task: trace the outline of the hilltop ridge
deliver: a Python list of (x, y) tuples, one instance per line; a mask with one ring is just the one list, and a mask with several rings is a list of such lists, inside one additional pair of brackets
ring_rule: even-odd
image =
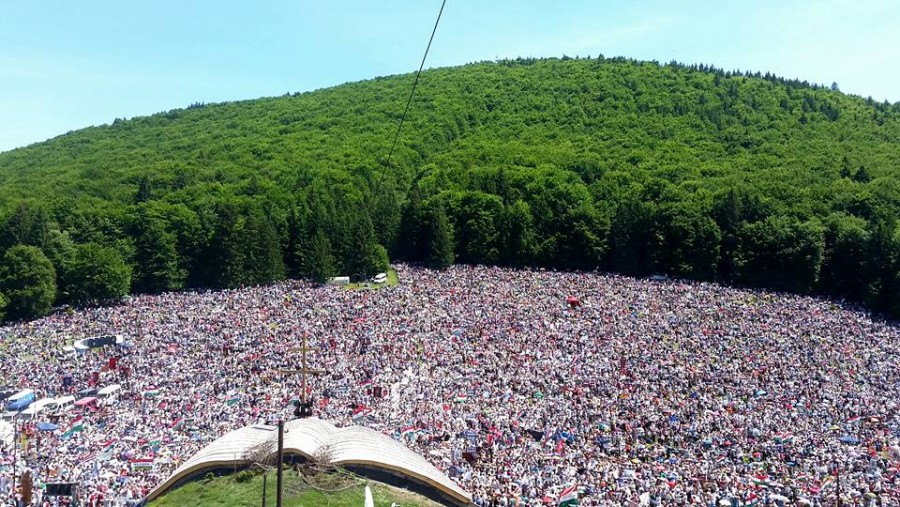
[[(339, 273), (362, 279), (384, 269), (391, 258), (440, 266), (455, 262), (610, 270), (636, 276), (657, 273), (803, 293), (817, 293), (867, 303), (872, 309), (900, 314), (900, 238), (896, 221), (900, 208), (900, 105), (875, 102), (796, 80), (710, 68), (599, 57), (591, 59), (525, 59), (479, 63), (424, 72), (390, 167), (385, 161), (413, 76), (390, 76), (299, 94), (220, 104), (203, 104), (72, 132), (45, 142), (0, 154), (0, 250), (21, 244), (37, 246), (54, 267), (55, 302), (86, 302), (131, 291), (154, 292), (192, 286), (228, 287), (267, 282), (287, 276), (324, 277)], [(116, 264), (115, 287), (84, 287), (90, 265)], [(11, 317), (34, 315), (13, 304)], [(0, 283), (8, 300), (11, 283)]]

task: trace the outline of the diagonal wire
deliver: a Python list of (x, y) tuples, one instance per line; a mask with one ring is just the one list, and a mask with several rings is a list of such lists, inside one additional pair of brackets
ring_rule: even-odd
[(428, 42), (427, 46), (417, 73), (403, 114), (401, 117), (387, 160), (387, 166), (390, 167), (390, 162), (401, 132), (402, 127), (410, 107), (413, 96), (415, 91), (431, 45), (435, 35), (446, 1), (447, 0), (443, 0), (433, 29), (433, 30)]

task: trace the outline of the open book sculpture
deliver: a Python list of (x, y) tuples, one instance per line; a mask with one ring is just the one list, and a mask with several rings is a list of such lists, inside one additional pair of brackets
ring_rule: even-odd
[[(284, 452), (286, 459), (320, 459), (325, 453), (330, 464), (347, 468), (357, 473), (385, 482), (406, 483), (418, 492), (450, 505), (472, 505), (471, 496), (421, 456), (388, 436), (368, 428), (357, 426), (340, 428), (317, 418), (289, 420), (284, 427)], [(263, 425), (252, 425), (228, 433), (206, 446), (177, 468), (174, 473), (150, 492), (146, 500), (152, 500), (175, 486), (211, 471), (250, 465), (261, 448), (269, 446), (273, 452), (277, 437), (277, 427)]]

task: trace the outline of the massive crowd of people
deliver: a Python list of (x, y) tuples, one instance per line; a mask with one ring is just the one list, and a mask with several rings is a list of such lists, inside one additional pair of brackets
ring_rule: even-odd
[[(653, 282), (608, 275), (458, 266), (442, 272), (399, 266), (400, 285), (374, 290), (318, 287), (296, 282), (236, 290), (134, 297), (120, 305), (54, 314), (43, 319), (0, 328), (0, 383), (12, 389), (33, 388), (39, 397), (58, 397), (88, 388), (121, 384), (120, 396), (85, 408), (72, 408), (51, 419), (45, 413), (18, 425), (16, 446), (8, 438), (0, 450), (0, 499), (12, 506), (12, 467), (33, 474), (36, 506), (59, 501), (42, 491), (42, 483), (75, 481), (83, 499), (96, 505), (133, 505), (200, 448), (228, 431), (272, 417), (293, 417), (301, 378), (280, 371), (299, 368), (301, 336), (308, 336), (310, 367), (328, 371), (309, 380), (314, 415), (340, 425), (361, 424), (394, 436), (424, 456), (471, 494), (477, 506), (555, 505), (564, 488), (573, 486), (582, 505), (701, 505), (835, 505), (839, 492), (847, 505), (900, 505), (900, 411), (900, 328), (834, 302), (678, 281)], [(120, 333), (128, 343), (79, 354), (63, 350), (77, 338)], [(41, 431), (37, 422), (56, 422), (57, 430)]]

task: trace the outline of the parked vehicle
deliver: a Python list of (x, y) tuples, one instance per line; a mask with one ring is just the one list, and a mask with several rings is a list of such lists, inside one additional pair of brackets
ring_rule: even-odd
[(34, 390), (30, 389), (25, 389), (11, 396), (6, 400), (7, 404), (6, 408), (9, 411), (21, 411), (27, 408), (36, 400), (36, 396)]

